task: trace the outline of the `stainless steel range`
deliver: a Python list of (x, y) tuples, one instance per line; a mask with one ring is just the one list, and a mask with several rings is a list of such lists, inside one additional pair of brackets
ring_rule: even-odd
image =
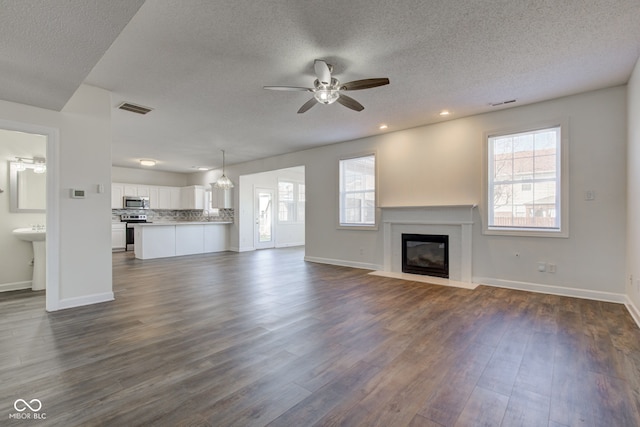
[(121, 216), (121, 222), (126, 222), (126, 243), (125, 250), (134, 250), (134, 229), (133, 225), (137, 223), (151, 223), (147, 219), (147, 215), (143, 214), (126, 214)]

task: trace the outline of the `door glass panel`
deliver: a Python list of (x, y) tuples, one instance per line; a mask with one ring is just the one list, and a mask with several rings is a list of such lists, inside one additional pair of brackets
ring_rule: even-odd
[(272, 197), (271, 193), (265, 192), (261, 192), (258, 194), (259, 216), (259, 234), (258, 239), (260, 243), (272, 241)]

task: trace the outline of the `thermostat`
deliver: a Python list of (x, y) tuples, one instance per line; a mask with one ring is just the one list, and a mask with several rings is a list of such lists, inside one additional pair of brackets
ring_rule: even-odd
[(71, 189), (71, 198), (85, 198), (85, 190), (77, 189)]

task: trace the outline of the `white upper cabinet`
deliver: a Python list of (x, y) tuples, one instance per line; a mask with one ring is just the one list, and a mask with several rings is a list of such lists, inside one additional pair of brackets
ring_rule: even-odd
[(123, 209), (124, 184), (113, 183), (111, 187), (111, 209)]
[(149, 197), (149, 203), (150, 209), (167, 210), (172, 210), (191, 209), (198, 210), (205, 209), (205, 187), (197, 185), (182, 187), (157, 186), (117, 183), (112, 183), (111, 202), (112, 209), (123, 209), (123, 197), (128, 196)]
[(138, 196), (138, 186), (134, 184), (123, 184), (124, 192), (123, 196)]
[(216, 188), (212, 186), (211, 193), (212, 200), (211, 201), (211, 208), (228, 209), (233, 208), (233, 199), (232, 197), (233, 193), (233, 189), (224, 190)]
[(150, 187), (145, 185), (138, 185), (137, 188), (137, 196), (144, 197), (150, 197)]
[(155, 186), (150, 186), (149, 189), (149, 203), (150, 209), (160, 209), (159, 200), (159, 187)]
[(181, 209), (205, 209), (205, 202), (204, 204), (205, 197), (205, 192), (203, 186), (193, 185), (194, 186), (182, 187), (181, 190)]

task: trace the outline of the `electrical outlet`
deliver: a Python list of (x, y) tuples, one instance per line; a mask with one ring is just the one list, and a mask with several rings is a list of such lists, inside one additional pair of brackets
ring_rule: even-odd
[(585, 200), (587, 201), (591, 201), (595, 200), (595, 191), (593, 190), (589, 190), (585, 191)]
[(548, 263), (548, 272), (551, 273), (556, 273), (556, 264), (554, 264), (550, 263), (549, 265)]
[(362, 248), (360, 248), (360, 255), (364, 255), (364, 249)]

